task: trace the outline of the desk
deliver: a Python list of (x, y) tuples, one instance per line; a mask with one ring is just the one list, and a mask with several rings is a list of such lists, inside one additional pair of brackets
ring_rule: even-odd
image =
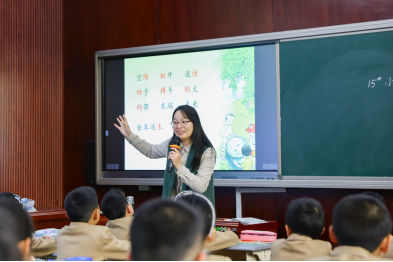
[[(49, 228), (54, 228), (61, 229), (61, 228), (70, 224), (70, 220), (67, 218), (66, 214), (65, 209), (55, 209), (57, 210), (52, 210), (33, 212), (29, 213), (29, 214), (32, 219), (34, 223), (34, 229), (37, 230)], [(101, 215), (100, 220), (97, 225), (106, 225), (106, 224), (108, 220), (105, 216)]]

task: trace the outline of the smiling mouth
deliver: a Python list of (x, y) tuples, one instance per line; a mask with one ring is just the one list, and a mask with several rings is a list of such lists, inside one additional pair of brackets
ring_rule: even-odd
[(181, 135), (184, 133), (185, 133), (185, 131), (179, 130), (177, 130), (177, 132), (180, 136)]

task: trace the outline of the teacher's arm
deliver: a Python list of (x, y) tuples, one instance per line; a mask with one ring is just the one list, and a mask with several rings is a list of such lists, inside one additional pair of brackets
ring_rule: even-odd
[(203, 154), (201, 159), (201, 163), (198, 170), (197, 174), (193, 174), (190, 170), (183, 165), (176, 171), (176, 174), (182, 178), (183, 182), (189, 186), (192, 190), (196, 192), (201, 193), (205, 192), (209, 184), (210, 180), (214, 171), (215, 162), (216, 158), (216, 151), (212, 148), (207, 148)]
[(124, 115), (117, 118), (119, 125), (115, 124), (114, 125), (126, 139), (133, 146), (144, 155), (150, 158), (161, 158), (166, 157), (169, 141), (170, 143), (171, 138), (165, 141), (160, 144), (154, 145), (149, 143), (144, 140), (140, 139), (138, 136), (131, 132), (126, 116)]
[(140, 152), (144, 155), (152, 159), (161, 158), (166, 157), (168, 150), (168, 146), (171, 139), (172, 138), (170, 138), (163, 142), (159, 144), (154, 145), (147, 142), (147, 141), (143, 140), (138, 136), (132, 133), (127, 137), (126, 136), (126, 140), (132, 145)]

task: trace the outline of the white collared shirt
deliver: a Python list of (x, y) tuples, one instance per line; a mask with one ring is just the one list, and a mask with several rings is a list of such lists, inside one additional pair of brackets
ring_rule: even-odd
[[(202, 155), (200, 165), (197, 174), (194, 174), (185, 166), (186, 164), (190, 148), (192, 144), (185, 146), (181, 146), (180, 152), (182, 165), (176, 172), (177, 175), (174, 188), (172, 192), (172, 198), (181, 192), (182, 183), (184, 183), (190, 187), (194, 191), (200, 193), (205, 192), (208, 186), (214, 170), (216, 154), (214, 149), (210, 147), (206, 149)], [(144, 155), (153, 159), (167, 157), (169, 143), (171, 138), (157, 145), (153, 145), (141, 139), (135, 134), (131, 133), (126, 139), (133, 146)]]

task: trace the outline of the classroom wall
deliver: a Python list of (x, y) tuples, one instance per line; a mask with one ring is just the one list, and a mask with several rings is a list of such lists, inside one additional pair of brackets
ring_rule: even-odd
[(62, 0), (1, 0), (0, 5), (0, 192), (11, 191), (23, 197), (27, 197), (36, 200), (38, 209), (50, 209), (62, 206), (63, 198), (63, 61), (62, 30)]
[[(64, 8), (64, 59), (65, 103), (64, 194), (85, 183), (85, 141), (94, 138), (94, 52), (100, 50), (170, 43), (282, 31), (378, 20), (393, 18), (393, 2), (388, 0), (215, 0), (120, 0), (108, 2), (103, 0), (68, 0), (63, 2)], [(361, 190), (325, 189), (288, 189), (287, 193), (243, 194), (243, 215), (279, 221), (281, 225), (285, 223), (283, 219), (287, 205), (292, 199), (303, 196), (313, 197), (321, 201), (326, 209), (328, 225), (331, 218), (331, 210), (341, 197)], [(235, 217), (235, 188), (216, 187), (216, 208), (218, 217)], [(150, 198), (161, 196), (161, 187), (152, 187), (152, 191), (139, 191), (137, 186), (123, 187), (127, 195), (133, 195), (137, 206)], [(110, 186), (96, 186), (100, 199)], [(393, 197), (390, 191), (379, 191), (386, 197), (391, 205)], [(282, 225), (279, 229), (279, 237), (285, 237), (285, 232)], [(327, 233), (323, 236), (327, 240)]]
[[(0, 191), (9, 190), (24, 196), (29, 196), (37, 201), (37, 206), (40, 210), (62, 207), (63, 196), (76, 187), (85, 185), (86, 155), (86, 141), (95, 138), (95, 125), (94, 52), (101, 50), (227, 37), (380, 20), (393, 18), (393, 2), (388, 0), (177, 0), (28, 0), (2, 0), (0, 4), (0, 58), (1, 85), (0, 110)], [(330, 222), (331, 209), (341, 197), (360, 190), (328, 189), (288, 189), (287, 193), (247, 194), (243, 196), (243, 215), (278, 220), (283, 225), (283, 215), (290, 200), (302, 196), (316, 197), (326, 207), (327, 221)], [(218, 217), (235, 217), (235, 188), (216, 187), (217, 213)], [(152, 191), (139, 191), (137, 186), (123, 187), (128, 195), (135, 195), (136, 207), (150, 198), (161, 196), (161, 187), (152, 187)], [(100, 199), (110, 186), (96, 186)], [(393, 197), (389, 191), (380, 190), (391, 206)], [(283, 226), (279, 228), (279, 238), (284, 236)]]

